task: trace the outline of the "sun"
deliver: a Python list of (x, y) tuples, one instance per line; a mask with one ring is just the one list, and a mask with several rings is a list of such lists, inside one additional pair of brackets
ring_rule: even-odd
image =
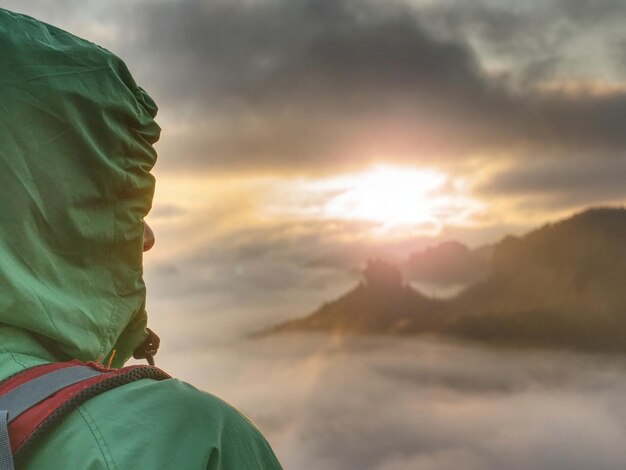
[(472, 206), (472, 201), (455, 191), (459, 187), (449, 176), (435, 169), (429, 168), (397, 167), (384, 165), (379, 165), (363, 172), (346, 174), (316, 182), (311, 189), (319, 193), (327, 194), (319, 210), (325, 218), (335, 219), (368, 221), (378, 223), (381, 230), (387, 232), (406, 228), (432, 235), (439, 232), (444, 222), (467, 212), (468, 207)]
[(340, 174), (323, 178), (271, 179), (267, 181), (267, 193), (264, 199), (257, 197), (259, 204), (257, 215), (270, 224), (279, 221), (331, 222), (325, 227), (351, 227), (352, 232), (344, 234), (349, 238), (371, 237), (389, 239), (404, 239), (416, 236), (437, 237), (447, 227), (474, 227), (480, 225), (481, 216), (488, 208), (485, 202), (474, 198), (471, 193), (472, 183), (470, 176), (450, 175), (436, 168), (379, 164), (358, 172)]

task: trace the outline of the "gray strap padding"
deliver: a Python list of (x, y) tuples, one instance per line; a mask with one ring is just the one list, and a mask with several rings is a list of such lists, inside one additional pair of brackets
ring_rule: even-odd
[(102, 374), (103, 373), (86, 366), (72, 366), (53, 371), (25, 383), (17, 387), (4, 395), (0, 399), (0, 410), (6, 410), (8, 413), (8, 423), (12, 421), (28, 409), (50, 396), (68, 386), (89, 378)]
[(14, 470), (14, 464), (11, 449), (9, 438), (7, 423), (8, 419), (8, 411), (0, 409), (0, 470)]

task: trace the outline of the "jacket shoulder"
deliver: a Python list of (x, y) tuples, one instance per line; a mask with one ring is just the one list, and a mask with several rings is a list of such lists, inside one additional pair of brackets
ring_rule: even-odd
[(115, 389), (93, 398), (71, 413), (35, 446), (34, 452), (24, 461), (24, 468), (153, 469), (264, 469), (281, 469), (280, 465), (266, 440), (254, 424), (238, 410), (216, 396), (201, 391), (191, 385), (177, 379), (158, 381), (143, 379)]

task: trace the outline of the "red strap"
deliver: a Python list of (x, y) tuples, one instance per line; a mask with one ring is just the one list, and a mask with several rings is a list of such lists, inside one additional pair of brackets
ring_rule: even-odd
[[(119, 369), (109, 369), (92, 362), (86, 363), (76, 360), (67, 362), (47, 364), (28, 369), (11, 377), (0, 384), (0, 396), (17, 387), (29, 381), (46, 374), (67, 367), (81, 365), (90, 367), (104, 373), (101, 375), (95, 376), (69, 386), (59, 391), (26, 411), (9, 424), (9, 433), (11, 444), (11, 448), (14, 454), (37, 429), (59, 408), (79, 393), (115, 376), (125, 374), (136, 369), (156, 369), (149, 366), (131, 366)], [(165, 378), (170, 376), (157, 369)]]

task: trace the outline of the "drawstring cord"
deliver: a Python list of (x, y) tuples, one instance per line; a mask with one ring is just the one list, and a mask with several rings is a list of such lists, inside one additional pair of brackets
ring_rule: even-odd
[(116, 355), (117, 351), (118, 350), (113, 349), (106, 366), (108, 368), (110, 368), (113, 361)]
[(160, 345), (160, 340), (159, 336), (154, 333), (151, 329), (147, 328), (148, 336), (141, 345), (134, 350), (133, 355), (134, 359), (146, 359), (149, 365), (154, 366), (155, 364), (154, 357), (156, 354)]

